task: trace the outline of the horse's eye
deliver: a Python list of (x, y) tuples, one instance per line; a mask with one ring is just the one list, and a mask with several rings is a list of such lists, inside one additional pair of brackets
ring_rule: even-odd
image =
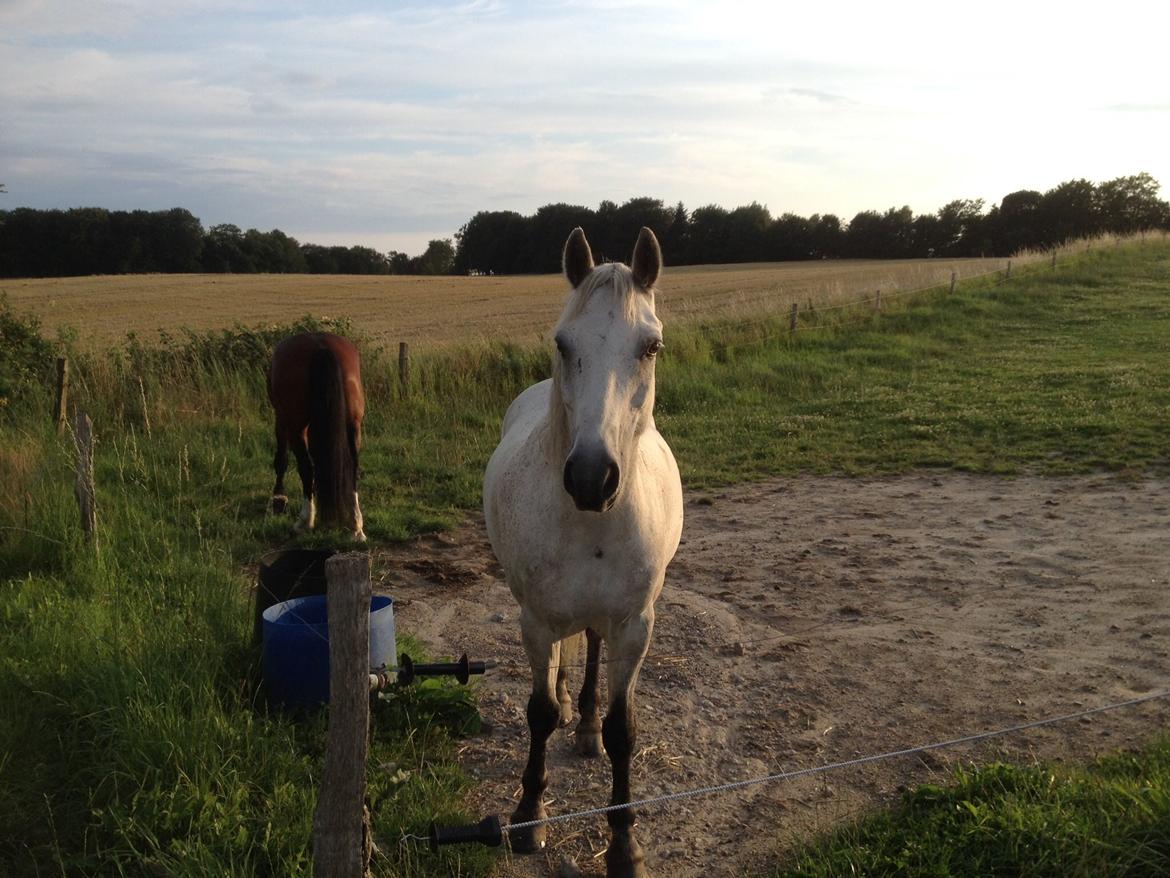
[(653, 357), (663, 349), (664, 345), (662, 341), (655, 339), (648, 345), (643, 354), (643, 357), (648, 359)]
[(558, 337), (554, 339), (557, 351), (562, 356), (566, 356), (567, 350), (565, 344), (561, 338)]

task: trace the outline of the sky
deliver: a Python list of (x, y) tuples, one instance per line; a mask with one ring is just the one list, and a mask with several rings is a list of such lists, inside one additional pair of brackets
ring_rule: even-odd
[(1170, 4), (1117, 2), (1109, 6), (1046, 3), (834, 2), (508, 2), (501, 0), (426, 3), (235, 0), (0, 0), (0, 207), (189, 209), (204, 223), (282, 230), (301, 241), (421, 253), (430, 238), (450, 237), (478, 210), (532, 211), (553, 201), (588, 205), (646, 195), (688, 206), (764, 203), (773, 213), (835, 213), (847, 220), (860, 211), (901, 206), (928, 213), (956, 198), (984, 198), (989, 205), (1018, 188), (1044, 189), (1081, 176), (1095, 182), (1148, 170), (1170, 194), (1170, 75), (1166, 67)]

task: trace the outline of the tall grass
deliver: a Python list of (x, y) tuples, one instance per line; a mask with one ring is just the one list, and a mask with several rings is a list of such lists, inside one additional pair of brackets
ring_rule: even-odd
[[(92, 552), (80, 536), (72, 488), (70, 439), (51, 430), (47, 357), (55, 351), (33, 343), (28, 370), (0, 416), (0, 661), (0, 874), (304, 875), (324, 720), (269, 714), (258, 699), (247, 594), (255, 559), (290, 540), (288, 520), (268, 514), (272, 447), (262, 368), (272, 342), (292, 328), (188, 334), (101, 354), (72, 350), (75, 400), (95, 421), (101, 551)], [(892, 472), (930, 465), (983, 472), (1164, 471), (1170, 414), (1170, 361), (1165, 356), (1170, 245), (1094, 249), (1071, 265), (964, 284), (953, 298), (939, 292), (895, 299), (883, 310), (812, 312), (789, 334), (786, 315), (671, 327), (659, 372), (659, 421), (692, 488), (797, 472)], [(362, 488), (367, 531), (375, 543), (450, 525), (479, 502), (480, 479), (507, 405), (519, 390), (549, 373), (547, 346), (482, 345), (417, 355), (404, 390), (393, 358), (367, 342), (363, 369), (370, 402)], [(482, 852), (466, 851), (437, 860), (397, 841), (434, 818), (455, 819), (465, 781), (451, 765), (452, 739), (475, 725), (475, 711), (465, 691), (429, 685), (379, 703), (369, 778), (385, 875), (483, 873), (490, 861)], [(360, 327), (330, 324), (360, 338)]]

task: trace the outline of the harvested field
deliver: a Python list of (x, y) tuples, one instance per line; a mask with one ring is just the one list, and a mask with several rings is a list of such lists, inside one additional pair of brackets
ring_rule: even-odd
[[(154, 274), (0, 281), (0, 289), (18, 309), (36, 313), (51, 332), (64, 327), (77, 327), (82, 345), (95, 349), (118, 343), (130, 330), (149, 341), (161, 330), (226, 328), (236, 323), (252, 326), (284, 322), (305, 314), (350, 318), (364, 331), (386, 343), (407, 341), (415, 345), (436, 347), (492, 340), (533, 342), (555, 322), (564, 299), (564, 281), (558, 275), (466, 277), (292, 275)], [(927, 260), (854, 260), (682, 267), (669, 269), (661, 282), (660, 314), (673, 325), (720, 316), (746, 316), (786, 309), (793, 303), (822, 307), (872, 296), (877, 288), (886, 293), (948, 283), (953, 270), (961, 279), (1005, 267), (1005, 259), (935, 259)]]

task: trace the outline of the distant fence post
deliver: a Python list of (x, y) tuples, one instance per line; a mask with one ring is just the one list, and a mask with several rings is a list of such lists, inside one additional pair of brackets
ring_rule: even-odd
[(1010, 279), (1011, 275), (1012, 262), (1010, 258), (1007, 262), (1004, 280)]
[(408, 343), (404, 341), (399, 343), (399, 355), (398, 360), (400, 389), (405, 397), (409, 384), (409, 360)]
[(329, 718), (324, 771), (313, 821), (313, 861), (315, 878), (364, 878), (368, 876), (372, 837), (364, 804), (368, 747), (369, 705), (369, 619), (371, 590), (368, 553), (352, 552), (332, 556), (326, 560), (330, 679)]
[(956, 285), (957, 275), (956, 271), (952, 270), (951, 274), (950, 283), (950, 294), (954, 293)]
[(79, 507), (82, 528), (88, 542), (97, 547), (97, 537), (96, 493), (93, 466), (94, 444), (92, 421), (84, 412), (78, 411), (75, 416), (74, 437), (77, 458), (74, 490)]
[(57, 378), (56, 387), (55, 422), (58, 435), (62, 434), (66, 426), (67, 420), (66, 416), (68, 389), (68, 359), (60, 356), (56, 361), (56, 374)]
[(145, 392), (144, 384), (140, 375), (138, 379), (140, 393), (140, 397), (142, 408), (143, 426), (148, 437), (152, 436), (151, 424), (149, 414), (148, 405)]
[(798, 306), (795, 302), (791, 304), (789, 319), (789, 327), (790, 333), (794, 333), (797, 328), (798, 310)]
[(1056, 268), (1057, 258), (1057, 254), (1055, 249), (1052, 254), (1051, 263), (1051, 268), (1054, 269)]
[(874, 303), (874, 310), (880, 312), (882, 307), (881, 300), (881, 291), (879, 288), (876, 292)]

